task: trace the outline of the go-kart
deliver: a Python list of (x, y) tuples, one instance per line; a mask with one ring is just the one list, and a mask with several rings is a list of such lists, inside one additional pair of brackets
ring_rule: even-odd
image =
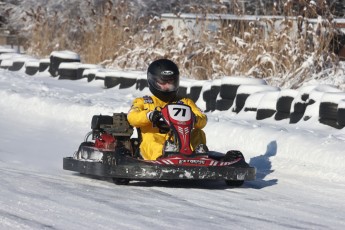
[[(199, 152), (193, 151), (190, 145), (190, 135), (194, 122), (194, 116), (189, 106), (182, 104), (169, 104), (161, 109), (162, 119), (157, 125), (161, 132), (165, 132), (169, 137), (164, 145), (162, 156), (155, 160), (144, 160), (140, 154), (140, 129), (136, 129), (130, 126), (127, 120), (127, 114), (123, 113), (114, 113), (113, 116), (103, 115), (94, 115), (91, 122), (91, 130), (86, 136), (84, 142), (81, 143), (74, 155), (63, 159), (63, 169), (77, 172), (85, 174), (112, 178), (115, 184), (121, 185), (125, 185), (134, 180), (224, 180), (228, 186), (241, 186), (246, 180), (255, 180), (256, 173), (256, 169), (248, 165), (245, 160), (243, 154), (239, 151), (231, 150), (226, 153), (222, 153), (215, 151), (209, 151)], [(175, 147), (171, 149), (171, 145)]]

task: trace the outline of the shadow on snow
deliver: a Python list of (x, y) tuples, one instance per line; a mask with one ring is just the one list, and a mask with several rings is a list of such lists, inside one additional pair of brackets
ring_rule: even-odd
[(272, 168), (272, 164), (270, 160), (270, 157), (276, 156), (277, 152), (277, 142), (275, 141), (271, 141), (267, 146), (266, 152), (262, 155), (252, 158), (250, 160), (249, 164), (257, 168), (256, 180), (248, 183), (252, 188), (261, 189), (267, 187), (272, 186), (278, 183), (278, 179), (265, 180), (265, 177), (274, 171)]

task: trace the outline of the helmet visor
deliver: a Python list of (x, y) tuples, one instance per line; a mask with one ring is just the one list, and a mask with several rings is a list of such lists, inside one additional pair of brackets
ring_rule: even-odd
[(179, 86), (179, 79), (173, 76), (169, 77), (167, 77), (165, 76), (164, 78), (159, 76), (151, 75), (148, 80), (150, 81), (153, 87), (162, 92), (170, 92), (177, 91)]

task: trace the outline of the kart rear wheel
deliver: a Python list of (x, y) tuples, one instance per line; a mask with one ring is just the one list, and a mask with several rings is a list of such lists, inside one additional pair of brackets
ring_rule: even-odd
[(114, 183), (117, 185), (128, 185), (130, 180), (125, 178), (112, 178)]
[(244, 184), (244, 180), (227, 180), (225, 181), (228, 186), (235, 187), (239, 187), (243, 185)]

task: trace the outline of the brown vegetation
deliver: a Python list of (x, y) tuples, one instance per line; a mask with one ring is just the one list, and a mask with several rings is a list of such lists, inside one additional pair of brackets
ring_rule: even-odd
[[(212, 79), (227, 75), (242, 75), (263, 78), (278, 86), (297, 87), (308, 76), (320, 73), (327, 68), (336, 68), (338, 60), (329, 47), (334, 33), (334, 25), (327, 5), (317, 7), (308, 1), (302, 1), (305, 5), (302, 12), (297, 11), (291, 0), (281, 4), (282, 9), (272, 9), (272, 12), (283, 12), (285, 18), (277, 28), (274, 18), (250, 22), (240, 21), (226, 21), (215, 31), (206, 30), (208, 21), (204, 18), (197, 22), (201, 32), (193, 31), (180, 31), (177, 35), (175, 28), (171, 25), (162, 27), (162, 18), (151, 16), (145, 16), (137, 17), (126, 0), (116, 4), (109, 0), (100, 7), (96, 8), (90, 4), (90, 18), (65, 18), (62, 23), (59, 19), (59, 11), (54, 14), (44, 11), (41, 7), (28, 11), (25, 20), (30, 20), (34, 22), (30, 39), (28, 39), (27, 48), (31, 53), (40, 56), (45, 56), (56, 50), (72, 50), (80, 54), (84, 63), (100, 63), (108, 67), (114, 67), (126, 69), (145, 69), (152, 60), (163, 57), (169, 58), (178, 63), (184, 76), (199, 79)], [(211, 12), (244, 14), (239, 5), (233, 4), (231, 10), (228, 5), (218, 3), (218, 7)], [(206, 16), (209, 12), (208, 9), (192, 4), (189, 9), (190, 12)], [(318, 23), (312, 24), (307, 20), (311, 18), (319, 18)]]

